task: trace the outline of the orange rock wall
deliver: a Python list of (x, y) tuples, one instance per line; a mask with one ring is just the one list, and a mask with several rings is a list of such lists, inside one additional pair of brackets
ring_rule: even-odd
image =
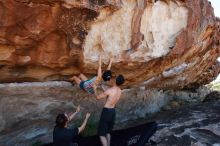
[(92, 75), (96, 73), (98, 55), (102, 53), (104, 57), (103, 61), (106, 67), (110, 53), (115, 57), (112, 70), (115, 75), (120, 73), (126, 76), (126, 87), (144, 85), (148, 87), (153, 87), (166, 89), (171, 88), (180, 88), (208, 83), (219, 73), (219, 68), (216, 61), (219, 55), (220, 44), (219, 19), (215, 18), (213, 10), (210, 3), (206, 0), (161, 0), (159, 1), (149, 0), (65, 0), (61, 1), (57, 0), (0, 0), (0, 82), (46, 81), (51, 80), (67, 80), (70, 76), (78, 74), (82, 72), (88, 75)]

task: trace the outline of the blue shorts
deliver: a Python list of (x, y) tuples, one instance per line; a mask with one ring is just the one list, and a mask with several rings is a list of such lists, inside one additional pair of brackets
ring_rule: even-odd
[(79, 85), (80, 89), (84, 90), (84, 85), (85, 81), (81, 81)]

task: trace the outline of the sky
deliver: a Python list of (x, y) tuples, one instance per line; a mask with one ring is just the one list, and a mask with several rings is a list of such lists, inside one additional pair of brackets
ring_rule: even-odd
[(218, 17), (220, 17), (220, 0), (208, 0), (212, 3), (212, 7), (214, 8), (215, 15)]

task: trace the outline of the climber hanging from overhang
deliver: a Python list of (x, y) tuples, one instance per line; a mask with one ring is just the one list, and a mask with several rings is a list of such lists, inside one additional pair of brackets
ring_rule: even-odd
[(94, 85), (97, 86), (101, 83), (102, 79), (106, 82), (110, 80), (112, 76), (111, 69), (110, 71), (113, 60), (113, 58), (111, 55), (110, 58), (109, 63), (107, 68), (103, 73), (102, 75), (102, 71), (101, 67), (102, 63), (101, 54), (99, 57), (99, 63), (98, 61), (99, 66), (97, 72), (97, 76), (92, 77), (94, 78), (89, 79), (83, 74), (81, 73), (78, 77), (76, 76), (72, 76), (74, 77), (70, 78), (70, 81), (75, 81), (80, 88), (90, 94), (94, 94), (95, 93), (93, 87)]

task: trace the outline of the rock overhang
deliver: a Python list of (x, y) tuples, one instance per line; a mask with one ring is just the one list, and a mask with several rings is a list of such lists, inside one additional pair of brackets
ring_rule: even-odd
[[(82, 72), (88, 75), (96, 74), (97, 62), (98, 56), (102, 51), (104, 64), (107, 64), (108, 60), (110, 54), (115, 56), (112, 69), (114, 74), (124, 74), (126, 78), (126, 86), (143, 85), (148, 87), (165, 88), (182, 88), (186, 86), (199, 83), (204, 84), (210, 82), (216, 75), (219, 71), (216, 62), (219, 55), (219, 20), (215, 18), (212, 7), (207, 0), (190, 1), (188, 0), (162, 0), (158, 1), (144, 0), (114, 1), (66, 0), (61, 2), (44, 0), (40, 1), (31, 0), (27, 1), (1, 1), (1, 6), (5, 11), (0, 11), (0, 15), (5, 17), (1, 20), (0, 31), (0, 36), (1, 44), (0, 49), (1, 53), (0, 64), (1, 82), (35, 81), (61, 80)], [(207, 72), (209, 77), (203, 78)]]

